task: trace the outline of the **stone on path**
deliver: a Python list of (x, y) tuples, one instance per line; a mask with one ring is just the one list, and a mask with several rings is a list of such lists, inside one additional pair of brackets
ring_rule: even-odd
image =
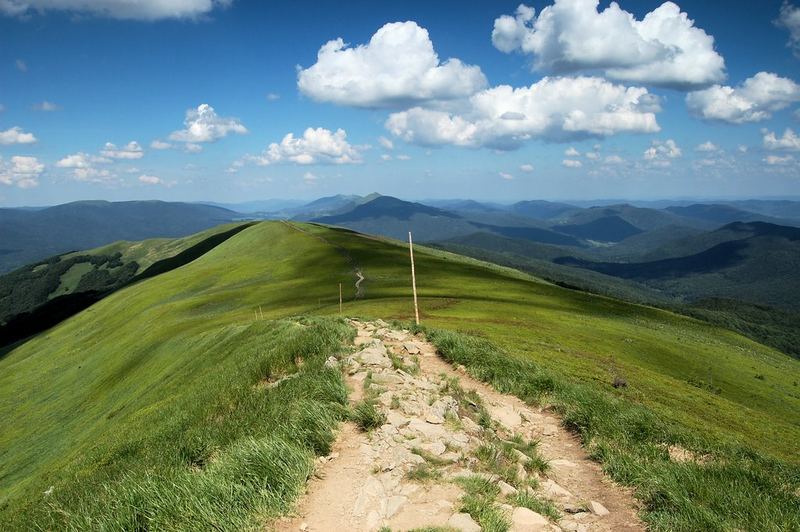
[(359, 352), (356, 356), (365, 365), (388, 368), (392, 366), (391, 360), (389, 358), (386, 354), (383, 344), (371, 345)]
[(538, 532), (544, 530), (552, 530), (549, 521), (542, 515), (523, 507), (518, 507), (513, 510), (511, 518), (511, 532)]
[(412, 355), (420, 353), (420, 349), (418, 345), (416, 343), (410, 342), (405, 342), (403, 345), (404, 349), (410, 354)]
[(518, 490), (514, 487), (502, 480), (498, 482), (498, 486), (500, 490), (500, 492), (503, 496), (507, 496), (516, 494)]
[(596, 501), (591, 501), (588, 506), (592, 513), (596, 515), (601, 516), (607, 515), (611, 512), (607, 509), (600, 503)]
[(552, 480), (548, 479), (542, 485), (545, 493), (549, 498), (556, 499), (570, 499), (574, 496), (571, 493)]
[(480, 532), (481, 528), (472, 518), (468, 513), (455, 513), (447, 521), (448, 526), (464, 532)]

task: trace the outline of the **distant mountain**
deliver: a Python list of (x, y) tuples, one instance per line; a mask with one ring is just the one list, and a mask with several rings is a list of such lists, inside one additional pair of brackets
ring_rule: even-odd
[(431, 206), (452, 211), (477, 212), (500, 212), (507, 210), (506, 206), (494, 204), (484, 203), (472, 200), (426, 200), (419, 203)]
[(565, 224), (557, 226), (558, 231), (565, 233), (584, 239), (602, 242), (619, 242), (629, 237), (642, 233), (643, 231), (637, 227), (629, 223), (618, 216), (613, 215), (596, 219), (583, 224)]
[(759, 221), (782, 225), (791, 224), (796, 223), (789, 220), (746, 210), (730, 204), (694, 204), (689, 206), (679, 207), (669, 207), (665, 210), (674, 214), (687, 218), (706, 221), (721, 225), (736, 222), (744, 222)]
[(683, 249), (695, 249), (710, 243), (714, 244), (696, 253), (642, 262), (599, 262), (571, 257), (556, 258), (555, 263), (586, 269), (621, 278), (634, 280), (655, 288), (689, 300), (705, 298), (724, 298), (775, 306), (800, 311), (800, 277), (796, 274), (800, 262), (800, 229), (761, 222), (735, 222), (710, 233), (687, 239), (683, 243)]
[(405, 201), (389, 196), (380, 196), (338, 215), (321, 217), (312, 220), (319, 223), (342, 226), (362, 232), (381, 235), (404, 240), (410, 230), (419, 241), (445, 240), (471, 234), (477, 232), (484, 232), (531, 241), (580, 247), (586, 245), (575, 237), (536, 226), (534, 222), (505, 212), (465, 211), (454, 212), (418, 203)]
[(553, 219), (565, 213), (580, 210), (580, 208), (570, 204), (550, 202), (541, 200), (534, 200), (530, 201), (521, 201), (514, 204), (509, 207), (510, 211), (517, 214), (543, 220)]
[(743, 210), (764, 215), (787, 220), (800, 220), (800, 201), (782, 200), (740, 200), (724, 202), (728, 204)]
[(300, 200), (272, 199), (266, 200), (261, 200), (233, 203), (199, 202), (197, 203), (220, 207), (240, 213), (246, 214), (267, 213), (281, 211), (298, 207), (306, 203)]
[(140, 240), (159, 237), (182, 237), (240, 218), (238, 213), (219, 207), (200, 204), (151, 201), (110, 202), (104, 201), (80, 201), (36, 210), (0, 209), (0, 273), (40, 259), (74, 250), (93, 248), (119, 240)]

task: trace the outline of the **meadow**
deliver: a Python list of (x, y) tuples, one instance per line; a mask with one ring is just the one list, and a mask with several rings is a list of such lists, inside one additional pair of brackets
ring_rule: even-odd
[[(126, 287), (8, 353), (0, 364), (0, 521), (11, 529), (31, 524), (48, 529), (127, 528), (145, 522), (148, 529), (186, 529), (199, 526), (238, 530), (287, 509), (305, 481), (314, 454), (325, 452), (338, 421), (344, 416), (345, 391), (339, 373), (321, 368), (325, 357), (342, 349), (352, 332), (338, 317), (338, 283), (345, 288), (344, 315), (409, 321), (412, 316), (407, 248), (399, 243), (315, 225), (266, 222), (248, 228), (187, 265)], [(614, 478), (637, 489), (646, 519), (656, 529), (685, 529), (695, 521), (714, 529), (800, 527), (797, 492), (800, 473), (796, 442), (800, 433), (800, 365), (796, 360), (727, 330), (661, 310), (562, 288), (515, 271), (420, 246), (415, 251), (422, 323), (444, 355), (502, 390), (557, 410)], [(697, 459), (681, 462), (669, 461), (669, 446), (678, 446)], [(364, 274), (363, 297), (355, 298), (355, 270)], [(286, 375), (298, 375), (273, 387), (269, 384)]]

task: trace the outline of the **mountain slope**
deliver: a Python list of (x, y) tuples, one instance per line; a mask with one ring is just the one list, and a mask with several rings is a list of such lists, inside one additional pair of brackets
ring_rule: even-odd
[[(306, 478), (313, 453), (324, 453), (342, 402), (342, 389), (323, 363), (333, 346), (348, 335), (334, 322), (286, 318), (306, 313), (337, 315), (339, 283), (345, 288), (345, 315), (410, 319), (408, 249), (399, 243), (316, 225), (267, 222), (249, 227), (189, 264), (127, 287), (9, 352), (0, 362), (0, 522), (12, 519), (46, 529), (89, 526), (83, 515), (112, 520), (116, 528), (210, 528), (202, 515), (225, 517), (221, 528), (234, 529), (242, 512), (281, 512), (301, 486), (283, 478)], [(535, 403), (550, 404), (621, 481), (641, 487), (645, 511), (688, 527), (690, 522), (748, 529), (771, 514), (789, 528), (798, 520), (791, 508), (790, 492), (797, 488), (796, 441), (800, 433), (800, 397), (792, 383), (800, 377), (798, 362), (729, 331), (658, 310), (564, 289), (512, 270), (421, 247), (415, 252), (423, 324), (450, 331), (471, 331), (468, 338), (430, 331), (440, 350), (478, 376)], [(671, 462), (666, 447), (675, 444), (719, 459), (711, 469), (699, 464)], [(262, 496), (274, 495), (272, 507), (249, 498), (251, 482)], [(355, 298), (355, 269), (364, 274), (363, 297)], [(247, 498), (230, 500), (241, 478)], [(625, 376), (627, 388), (611, 387), (615, 374)], [(703, 487), (692, 498), (686, 491), (692, 480)], [(623, 464), (635, 465), (637, 474), (624, 474)], [(725, 505), (723, 497), (735, 497), (742, 505)], [(47, 505), (41, 504), (42, 494), (52, 486)], [(301, 434), (293, 448), (286, 434)], [(283, 375), (299, 375), (275, 385)]]
[(692, 300), (711, 297), (743, 300), (752, 303), (777, 306), (796, 311), (800, 310), (800, 282), (796, 274), (800, 259), (800, 229), (758, 222), (746, 223), (736, 222), (711, 233), (681, 241), (679, 246), (684, 249), (696, 249), (711, 245), (700, 252), (644, 262), (600, 262), (564, 257), (556, 259), (557, 263), (584, 268), (625, 279), (633, 279), (672, 294)]
[(119, 240), (133, 241), (161, 237), (182, 237), (237, 219), (241, 215), (226, 209), (209, 205), (152, 201), (129, 201), (125, 202), (83, 201), (35, 210), (0, 209), (0, 273), (43, 258), (75, 250), (98, 247)]

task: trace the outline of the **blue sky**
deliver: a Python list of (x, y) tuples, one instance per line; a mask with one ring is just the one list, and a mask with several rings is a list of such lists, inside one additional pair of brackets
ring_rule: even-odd
[[(0, 8), (0, 205), (43, 205), (88, 198), (241, 201), (266, 198), (310, 198), (336, 193), (384, 193), (409, 198), (466, 197), (486, 200), (800, 196), (800, 85), (800, 12), (787, 2), (680, 2), (671, 10), (659, 2), (623, 1), (606, 13), (609, 3), (580, 0), (529, 2), (533, 10), (517, 10), (518, 2), (290, 3), (144, 0), (134, 9), (114, 0), (10, 0)], [(639, 23), (657, 16), (665, 21), (660, 33)], [(339, 37), (344, 42), (317, 58), (320, 47)], [(378, 31), (383, 44), (363, 48)]]

